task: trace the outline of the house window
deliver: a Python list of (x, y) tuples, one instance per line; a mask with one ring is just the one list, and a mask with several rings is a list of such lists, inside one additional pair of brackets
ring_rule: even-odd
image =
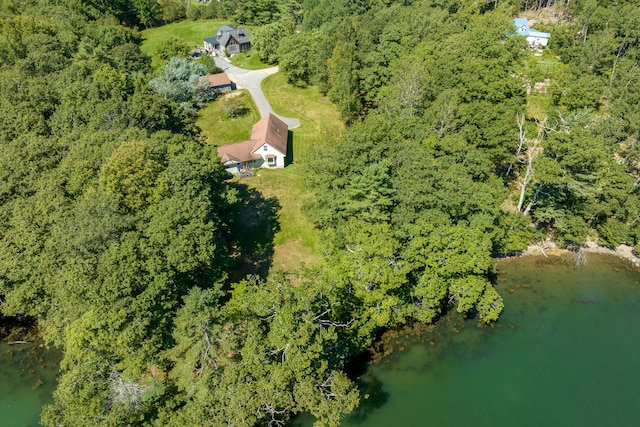
[(267, 145), (265, 144), (263, 147), (263, 151), (267, 151), (268, 149)]
[(267, 161), (269, 166), (275, 166), (276, 164), (276, 157), (270, 157), (266, 159), (268, 160)]

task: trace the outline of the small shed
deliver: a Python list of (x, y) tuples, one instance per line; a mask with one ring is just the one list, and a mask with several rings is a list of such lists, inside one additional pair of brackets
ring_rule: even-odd
[(230, 91), (234, 89), (234, 84), (230, 80), (227, 74), (223, 72), (223, 73), (214, 74), (210, 74), (205, 76), (201, 76), (200, 80), (208, 85), (209, 89), (217, 93), (222, 93)]

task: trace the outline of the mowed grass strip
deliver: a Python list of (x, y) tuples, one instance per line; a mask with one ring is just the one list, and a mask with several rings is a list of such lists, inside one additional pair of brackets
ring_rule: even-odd
[(273, 65), (266, 64), (261, 61), (257, 53), (253, 49), (248, 51), (244, 52), (234, 55), (231, 59), (232, 64), (238, 67), (251, 70), (263, 69), (264, 68), (272, 67)]
[(294, 163), (302, 163), (316, 152), (315, 147), (331, 136), (335, 136), (343, 131), (344, 125), (340, 120), (337, 108), (322, 95), (316, 87), (299, 88), (287, 83), (285, 76), (280, 73), (276, 73), (266, 78), (262, 83), (262, 88), (275, 112), (285, 117), (299, 118), (301, 124), (299, 128), (293, 129), (294, 139)]
[(272, 268), (288, 271), (298, 270), (302, 264), (312, 265), (320, 259), (321, 253), (319, 242), (319, 233), (304, 211), (314, 194), (307, 188), (301, 168), (291, 165), (284, 169), (262, 169), (253, 177), (242, 179), (240, 182), (261, 193), (264, 198), (276, 198), (280, 206), (278, 218), (279, 230), (274, 237), (274, 251)]
[[(176, 37), (183, 40), (188, 43), (193, 47), (203, 46), (204, 38), (215, 37), (219, 27), (226, 24), (233, 25), (229, 21), (219, 20), (207, 20), (203, 21), (184, 21), (168, 24), (162, 26), (144, 30), (142, 31), (143, 41), (140, 47), (143, 52), (152, 57), (157, 48), (166, 40), (172, 37)], [(251, 69), (257, 69), (266, 68), (270, 66), (261, 62), (257, 54), (251, 51), (236, 55), (231, 60), (233, 64), (242, 68)], [(241, 25), (241, 27), (246, 29), (250, 37), (253, 30), (258, 27)]]

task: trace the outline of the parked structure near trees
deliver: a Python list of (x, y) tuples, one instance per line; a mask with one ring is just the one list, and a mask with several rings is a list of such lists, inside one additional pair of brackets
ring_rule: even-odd
[(209, 74), (205, 76), (200, 76), (200, 82), (208, 87), (211, 92), (215, 92), (216, 94), (230, 91), (234, 89), (234, 84), (230, 80), (226, 73), (220, 73), (216, 74)]

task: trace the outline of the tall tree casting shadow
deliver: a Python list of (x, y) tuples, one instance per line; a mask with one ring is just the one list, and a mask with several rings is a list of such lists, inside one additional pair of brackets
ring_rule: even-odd
[(273, 262), (274, 248), (274, 236), (280, 229), (279, 215), (280, 205), (275, 197), (266, 198), (258, 191), (240, 183), (230, 183), (230, 185), (238, 191), (238, 201), (235, 206), (233, 222), (229, 239), (232, 251), (231, 258), (233, 263), (227, 279), (227, 285), (234, 283), (250, 275), (256, 275), (265, 279)]

